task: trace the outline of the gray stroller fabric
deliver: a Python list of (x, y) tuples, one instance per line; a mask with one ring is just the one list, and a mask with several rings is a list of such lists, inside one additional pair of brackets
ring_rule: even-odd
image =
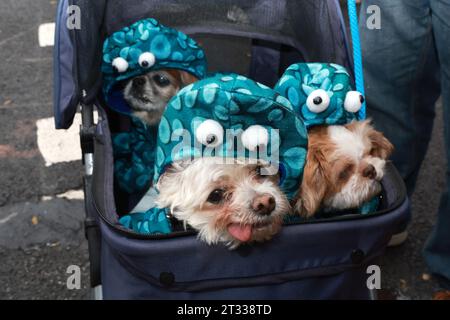
[[(67, 128), (71, 125), (78, 103), (93, 103), (97, 98), (102, 81), (100, 72), (102, 44), (106, 36), (142, 18), (153, 17), (168, 26), (179, 29), (190, 35), (204, 47), (208, 57), (217, 57), (210, 60), (211, 71), (230, 71), (239, 72), (267, 85), (274, 84), (287, 66), (292, 63), (301, 61), (332, 62), (343, 65), (350, 70), (351, 63), (346, 45), (344, 29), (337, 0), (249, 0), (245, 1), (233, 0), (214, 1), (210, 0), (155, 0), (151, 1), (131, 0), (124, 1), (116, 0), (61, 0), (57, 12), (57, 36), (55, 50), (54, 84), (56, 93), (54, 99), (56, 128)], [(77, 5), (80, 9), (81, 29), (66, 29), (68, 5)], [(261, 70), (266, 70), (267, 63), (272, 64), (265, 75)], [(236, 59), (222, 59), (221, 57), (236, 57)], [(231, 45), (231, 41), (240, 45)], [(219, 57), (215, 52), (222, 52)]]

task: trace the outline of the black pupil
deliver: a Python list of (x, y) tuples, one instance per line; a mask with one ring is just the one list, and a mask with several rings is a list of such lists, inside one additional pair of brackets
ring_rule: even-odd
[(158, 86), (163, 87), (168, 86), (170, 83), (169, 79), (162, 75), (158, 75), (160, 74), (153, 76), (153, 79)]
[(143, 66), (141, 67), (148, 67), (149, 63), (148, 61), (142, 61), (141, 65)]
[(207, 201), (211, 203), (216, 204), (222, 201), (224, 194), (224, 190), (220, 189), (214, 189), (209, 195)]
[(363, 96), (361, 94), (360, 96), (360, 100), (361, 104), (364, 103), (365, 100)]
[(313, 99), (313, 103), (317, 105), (321, 104), (323, 100), (322, 99), (322, 98), (318, 96), (319, 97), (316, 97)]
[(215, 135), (211, 134), (207, 136), (206, 140), (207, 144), (211, 144), (215, 142), (217, 138), (216, 137)]

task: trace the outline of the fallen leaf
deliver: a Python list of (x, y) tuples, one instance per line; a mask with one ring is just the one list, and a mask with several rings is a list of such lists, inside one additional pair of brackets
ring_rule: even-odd
[(407, 288), (407, 284), (406, 280), (402, 279), (399, 280), (400, 284), (400, 289), (405, 290)]
[(429, 281), (431, 278), (430, 274), (426, 273), (423, 273), (422, 276), (422, 280), (427, 281)]
[(450, 291), (446, 290), (448, 291), (444, 291), (436, 292), (433, 297), (433, 300), (450, 300)]
[(54, 243), (50, 242), (48, 242), (46, 243), (47, 247), (56, 247), (60, 245), (60, 243), (58, 242), (52, 242)]
[(39, 222), (39, 220), (37, 216), (35, 215), (33, 215), (31, 221), (31, 222), (33, 225), (37, 225)]

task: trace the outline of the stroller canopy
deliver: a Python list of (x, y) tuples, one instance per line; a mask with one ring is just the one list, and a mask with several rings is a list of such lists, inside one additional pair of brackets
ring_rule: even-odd
[[(101, 70), (102, 46), (106, 37), (126, 26), (140, 19), (152, 17), (166, 25), (180, 30), (191, 36), (203, 46), (207, 55), (211, 71), (232, 71), (241, 73), (268, 85), (274, 85), (278, 78), (291, 63), (300, 62), (327, 62), (339, 64), (350, 69), (351, 61), (346, 40), (345, 30), (338, 0), (248, 0), (244, 2), (237, 0), (152, 0), (148, 1), (134, 0), (121, 1), (117, 0), (61, 0), (58, 7), (54, 54), (54, 107), (56, 128), (70, 128), (79, 103), (93, 104), (98, 98), (102, 83)], [(67, 28), (67, 19), (76, 19), (73, 15), (80, 13), (80, 28)]]

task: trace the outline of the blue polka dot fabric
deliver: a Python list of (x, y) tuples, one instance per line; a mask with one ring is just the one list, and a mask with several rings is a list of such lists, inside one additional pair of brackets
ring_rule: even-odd
[[(192, 159), (198, 156), (211, 156), (241, 158), (254, 158), (251, 148), (236, 148), (235, 136), (240, 141), (246, 132), (250, 135), (255, 134), (254, 130), (261, 130), (269, 137), (263, 152), (258, 154), (258, 159), (271, 162), (275, 160), (281, 174), (281, 186), (284, 192), (290, 197), (294, 195), (300, 184), (307, 152), (307, 132), (303, 122), (293, 111), (292, 104), (284, 97), (278, 94), (271, 88), (240, 75), (234, 74), (216, 74), (215, 76), (201, 80), (184, 88), (170, 100), (159, 126), (156, 150), (155, 173), (154, 183), (158, 180), (165, 168), (173, 162), (184, 159)], [(198, 141), (202, 141), (200, 126), (204, 126), (206, 121), (214, 134), (223, 130), (223, 134), (216, 134), (215, 138), (220, 139), (214, 148)], [(180, 147), (180, 138), (190, 139), (187, 143)], [(209, 134), (207, 129), (204, 134)]]
[(167, 216), (168, 212), (168, 209), (151, 208), (149, 211), (143, 212), (134, 213), (131, 215), (125, 215), (119, 219), (119, 223), (125, 227), (134, 231), (141, 234), (167, 234), (172, 231), (170, 222)]
[[(295, 114), (291, 103), (284, 97), (276, 93), (273, 89), (237, 74), (216, 74), (215, 76), (201, 80), (184, 88), (170, 100), (159, 125), (155, 156), (154, 182), (156, 182), (167, 167), (173, 162), (207, 156), (218, 157), (256, 159), (269, 162), (277, 168), (281, 177), (280, 186), (289, 198), (293, 197), (300, 185), (307, 153), (307, 132), (302, 119)], [(119, 220), (121, 224), (139, 233), (146, 233), (156, 220), (155, 215), (164, 220), (162, 213), (167, 209), (154, 207), (143, 213), (126, 215)], [(269, 139), (258, 145), (258, 152), (252, 152), (251, 141), (262, 142), (253, 138), (266, 135)], [(243, 148), (236, 147), (237, 139), (243, 141)], [(242, 137), (246, 134), (250, 137), (248, 141)], [(208, 145), (211, 140), (215, 146)]]
[(149, 189), (151, 185), (154, 172), (154, 165), (156, 141), (157, 127), (147, 125), (139, 119), (132, 117), (130, 131), (113, 134), (112, 137), (114, 164), (114, 174), (118, 185), (121, 190), (129, 194), (135, 194)]
[(354, 91), (349, 73), (345, 68), (337, 64), (325, 63), (298, 63), (290, 66), (285, 72), (275, 86), (274, 90), (289, 100), (293, 106), (295, 112), (301, 116), (307, 128), (316, 125), (337, 125), (349, 123), (353, 120), (358, 120), (357, 115), (364, 99)]
[[(171, 28), (164, 26), (154, 19), (148, 18), (136, 22), (110, 35), (104, 42), (103, 49), (102, 69), (103, 77), (103, 92), (109, 108), (126, 115), (131, 115), (131, 110), (123, 97), (122, 88), (116, 85), (122, 81), (154, 70), (172, 68), (186, 71), (201, 79), (206, 75), (207, 64), (204, 52), (195, 41), (183, 33)], [(147, 190), (151, 185), (155, 160), (154, 153), (156, 143), (157, 127), (144, 124), (140, 119), (131, 116), (131, 125), (129, 131), (112, 135), (115, 162), (114, 165), (115, 178), (121, 190), (130, 194)]]

